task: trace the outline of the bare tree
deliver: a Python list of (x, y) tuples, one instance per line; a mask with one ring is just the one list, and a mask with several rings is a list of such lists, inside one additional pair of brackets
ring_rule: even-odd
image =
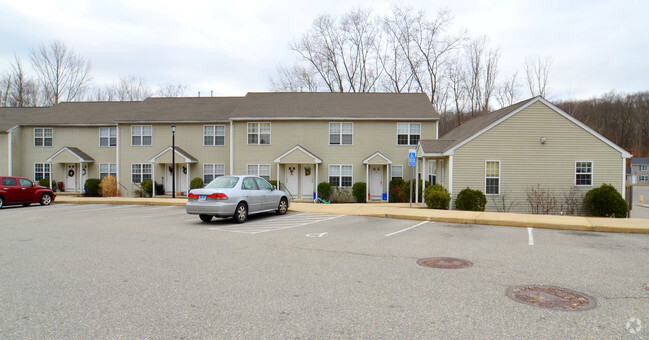
[(495, 82), (499, 57), (499, 51), (496, 49), (489, 49), (487, 36), (482, 36), (471, 40), (465, 47), (465, 53), (468, 73), (467, 80), (468, 89), (467, 94), (469, 105), (469, 109), (472, 116), (478, 113), (489, 111), (489, 102), (495, 88)]
[(319, 89), (318, 82), (312, 68), (306, 67), (302, 65), (294, 65), (292, 68), (278, 67), (278, 78), (276, 79), (271, 78), (271, 88), (273, 91), (298, 92), (317, 92)]
[(161, 97), (181, 97), (185, 95), (185, 93), (187, 86), (186, 86), (182, 84), (174, 84), (168, 83), (163, 85), (157, 90), (156, 94)]
[(120, 76), (118, 83), (108, 87), (109, 97), (108, 95), (108, 100), (126, 101), (138, 101), (143, 100), (153, 95), (153, 93), (150, 87), (144, 78), (133, 75), (127, 76)]
[(10, 73), (5, 73), (0, 80), (0, 107), (5, 107), (7, 106), (8, 96), (11, 89), (11, 85), (12, 81)]
[(521, 85), (518, 79), (518, 73), (515, 71), (509, 79), (505, 80), (497, 90), (496, 98), (500, 106), (503, 107), (509, 106), (517, 102), (519, 98), (519, 90)]
[(414, 39), (416, 26), (414, 22), (419, 20), (423, 16), (423, 12), (414, 13), (413, 9), (407, 8), (403, 9), (394, 5), (392, 16), (385, 19), (383, 23), (383, 29), (386, 35), (386, 52), (381, 60), (383, 69), (389, 80), (386, 83), (388, 88), (398, 93), (403, 92), (413, 92), (411, 91), (423, 92), (422, 80), (418, 79), (422, 62), (421, 57), (416, 50)]
[(83, 58), (67, 48), (63, 42), (55, 40), (48, 45), (50, 46), (42, 45), (37, 49), (30, 50), (30, 58), (33, 66), (36, 71), (42, 86), (45, 98), (46, 105), (52, 105), (61, 102), (66, 102), (76, 100), (81, 98), (88, 87), (91, 81), (90, 73), (91, 65), (89, 60)]
[(531, 96), (540, 96), (545, 97), (547, 94), (547, 84), (552, 63), (551, 57), (547, 56), (544, 58), (538, 56), (534, 57), (527, 57), (525, 63), (525, 68), (528, 86)]

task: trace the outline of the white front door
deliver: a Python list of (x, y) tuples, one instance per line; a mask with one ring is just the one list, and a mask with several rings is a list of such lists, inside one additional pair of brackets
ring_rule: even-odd
[(77, 179), (77, 168), (76, 164), (66, 164), (65, 167), (65, 190), (71, 192), (76, 191), (77, 187), (76, 183)]
[(370, 165), (370, 193), (371, 199), (382, 199), (383, 189), (383, 165)]
[(298, 170), (298, 166), (294, 164), (285, 166), (285, 181), (284, 181), (286, 188), (290, 195), (297, 197), (298, 191), (298, 182), (299, 184), (298, 178), (299, 174)]
[(182, 192), (186, 194), (188, 191), (189, 186), (188, 183), (188, 173), (190, 169), (189, 168), (188, 164), (177, 164), (177, 175), (176, 179), (178, 182), (177, 190), (178, 192)]
[(313, 165), (301, 165), (301, 198), (312, 198), (314, 191), (314, 172), (315, 170)]

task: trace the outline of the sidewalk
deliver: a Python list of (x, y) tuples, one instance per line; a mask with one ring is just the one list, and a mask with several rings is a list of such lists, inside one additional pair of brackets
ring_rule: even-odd
[[(600, 218), (576, 216), (541, 215), (509, 213), (479, 212), (438, 210), (418, 208), (409, 208), (409, 203), (392, 203), (358, 204), (353, 203), (339, 204), (319, 204), (291, 202), (290, 211), (388, 218), (457, 223), (502, 226), (543, 228), (566, 230), (571, 230), (649, 234), (649, 219), (632, 218), (628, 219)], [(116, 197), (111, 198), (93, 197), (74, 197), (61, 195), (56, 197), (55, 203), (96, 204), (154, 205), (184, 206), (187, 200), (186, 198), (140, 198)]]

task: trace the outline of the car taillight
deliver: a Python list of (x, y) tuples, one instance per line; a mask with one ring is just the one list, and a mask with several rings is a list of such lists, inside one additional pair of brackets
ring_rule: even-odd
[(213, 193), (215, 194), (208, 195), (207, 194), (206, 199), (217, 200), (227, 200), (228, 198), (226, 194), (222, 193)]
[(199, 195), (194, 194), (190, 192), (188, 195), (188, 199), (192, 200), (191, 199), (197, 200), (199, 196)]

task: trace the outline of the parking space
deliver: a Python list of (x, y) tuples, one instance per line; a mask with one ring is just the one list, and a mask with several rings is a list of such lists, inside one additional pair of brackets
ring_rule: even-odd
[[(557, 338), (617, 338), (649, 335), (644, 325), (649, 322), (649, 293), (643, 286), (649, 283), (649, 235), (614, 234), (471, 225), (293, 212), (280, 216), (269, 214), (253, 216), (243, 225), (221, 218), (205, 224), (197, 216), (187, 215), (182, 207), (55, 204), (47, 207), (9, 208), (0, 210), (0, 326), (0, 338), (140, 338), (460, 338), (526, 338), (551, 336)], [(537, 295), (546, 303), (553, 295), (582, 294), (596, 303), (593, 309), (577, 312), (557, 311), (514, 301), (515, 296), (527, 301)], [(461, 259), (472, 265), (461, 269), (440, 269), (421, 266), (421, 259), (437, 258), (423, 262), (454, 266)]]

